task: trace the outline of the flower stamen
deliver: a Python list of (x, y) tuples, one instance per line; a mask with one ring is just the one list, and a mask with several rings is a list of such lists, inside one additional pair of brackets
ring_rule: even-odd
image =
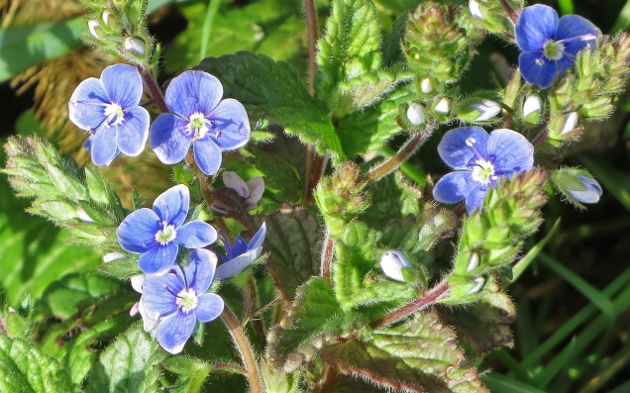
[(199, 112), (191, 114), (187, 127), (187, 131), (193, 135), (193, 140), (204, 138), (208, 132), (210, 128), (211, 122), (207, 119), (206, 119), (204, 114)]
[(177, 235), (177, 232), (174, 225), (170, 225), (166, 222), (162, 222), (163, 228), (155, 234), (155, 238), (158, 243), (163, 246), (169, 243), (175, 239)]
[(122, 108), (119, 104), (116, 103), (106, 104), (105, 107), (104, 114), (106, 118), (106, 122), (108, 126), (116, 126), (122, 124), (124, 120), (124, 112)]
[(196, 292), (193, 288), (187, 288), (182, 290), (177, 294), (175, 303), (179, 307), (181, 311), (187, 314), (196, 308), (198, 304), (198, 298)]

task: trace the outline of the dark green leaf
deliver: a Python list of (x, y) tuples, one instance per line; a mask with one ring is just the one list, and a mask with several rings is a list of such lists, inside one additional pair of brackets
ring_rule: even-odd
[(393, 219), (402, 219), (409, 214), (415, 215), (419, 213), (419, 204), (422, 192), (418, 189), (405, 183), (401, 175), (397, 173), (392, 173), (379, 181), (374, 183), (368, 188), (368, 192), (371, 196), (371, 206), (358, 218), (373, 228), (379, 229), (383, 227), (383, 224)]

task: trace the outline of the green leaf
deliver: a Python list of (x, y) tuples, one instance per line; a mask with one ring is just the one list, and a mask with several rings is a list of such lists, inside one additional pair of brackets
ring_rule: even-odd
[(272, 329), (268, 336), (269, 343), (266, 353), (266, 357), (273, 368), (283, 369), (287, 372), (291, 372), (297, 369), (306, 361), (310, 361), (324, 343), (326, 333), (338, 331), (344, 318), (340, 307), (331, 288), (322, 277), (312, 277), (309, 281), (297, 289), (295, 299), (287, 309), (285, 314), (279, 325)]
[(206, 378), (212, 369), (211, 365), (201, 360), (183, 356), (178, 356), (167, 359), (164, 363), (164, 367), (170, 371), (181, 375), (186, 378), (184, 379), (186, 387), (185, 393), (195, 393), (199, 392)]
[(350, 157), (363, 154), (369, 150), (377, 150), (386, 144), (388, 140), (396, 134), (403, 131), (398, 124), (396, 119), (399, 114), (399, 104), (412, 102), (416, 98), (416, 94), (413, 90), (411, 85), (403, 85), (390, 92), (383, 101), (375, 105), (369, 107), (362, 111), (358, 111), (341, 118), (337, 126), (337, 131), (345, 154)]
[(103, 391), (137, 393), (152, 392), (156, 390), (155, 383), (160, 373), (159, 363), (164, 359), (165, 353), (160, 349), (156, 340), (142, 330), (142, 323), (136, 323), (126, 333), (122, 335), (100, 355), (98, 361), (89, 376), (86, 393), (99, 393)]
[(267, 393), (296, 393), (300, 392), (299, 385), (300, 379), (299, 374), (293, 374), (272, 370), (266, 361), (262, 361), (260, 366), (261, 370), (261, 374)]
[(83, 17), (78, 17), (73, 19), (56, 22), (47, 22), (32, 26), (11, 27), (0, 30), (0, 82), (5, 82), (14, 75), (40, 63), (46, 60), (63, 55), (70, 50), (82, 44), (79, 34), (87, 32)]
[(345, 374), (350, 374), (371, 380), (381, 386), (396, 390), (405, 389), (409, 391), (421, 393), (427, 392), (438, 393), (445, 392), (488, 393), (487, 389), (480, 382), (475, 367), (459, 366), (464, 363), (464, 353), (457, 347), (455, 332), (438, 318), (436, 313), (419, 313), (402, 323), (394, 326), (381, 328), (374, 332), (370, 341), (353, 340), (325, 347), (320, 354), (322, 359)]
[(516, 316), (516, 310), (510, 298), (502, 292), (486, 293), (480, 301), (455, 309), (444, 307), (440, 307), (438, 311), (443, 320), (457, 331), (459, 344), (466, 350), (469, 359), (487, 354), (494, 349), (505, 346), (511, 346), (513, 337), (510, 326)]
[[(366, 105), (382, 92), (389, 90), (395, 80), (395, 76), (376, 72), (381, 68), (382, 58), (380, 50), (381, 42), (380, 23), (374, 6), (370, 0), (333, 0), (331, 14), (326, 23), (326, 33), (318, 42), (318, 51), (316, 58), (319, 69), (317, 77), (317, 89), (321, 98), (328, 102), (336, 117), (340, 118)], [(366, 84), (370, 89), (365, 89)]]
[(287, 202), (295, 204), (301, 201), (303, 196), (305, 161), (305, 146), (300, 143), (298, 139), (289, 137), (283, 133), (281, 128), (271, 125), (269, 130), (275, 137), (271, 143), (261, 143), (254, 145), (250, 145), (246, 148), (255, 156), (250, 160), (264, 176), (265, 188), (274, 191), (274, 199), (279, 202)]
[(22, 393), (79, 392), (77, 386), (72, 383), (68, 372), (59, 365), (58, 361), (45, 355), (39, 347), (30, 344), (20, 339), (12, 339), (0, 334), (0, 390), (4, 393)]
[(217, 76), (223, 84), (225, 96), (235, 98), (245, 105), (252, 122), (263, 119), (282, 125), (287, 133), (299, 136), (303, 143), (315, 143), (318, 150), (323, 155), (328, 149), (343, 159), (344, 155), (340, 142), (330, 118), (325, 103), (311, 96), (298, 76), (288, 63), (281, 61), (277, 62), (264, 55), (241, 51), (231, 55), (205, 59), (197, 68)]
[(395, 172), (389, 175), (377, 182), (371, 184), (367, 191), (371, 196), (371, 206), (358, 218), (373, 228), (382, 228), (383, 224), (394, 219), (402, 219), (409, 214), (418, 214), (420, 210), (419, 205), (419, 201), (422, 196), (422, 192), (418, 189), (405, 183), (401, 174)]
[(266, 265), (274, 280), (276, 287), (284, 299), (290, 301), (294, 299), (296, 289), (307, 281), (311, 277), (319, 274), (320, 252), (323, 239), (323, 229), (312, 214), (302, 207), (283, 207), (275, 214), (265, 217), (257, 216), (267, 224), (267, 235), (265, 241), (265, 248), (271, 252)]

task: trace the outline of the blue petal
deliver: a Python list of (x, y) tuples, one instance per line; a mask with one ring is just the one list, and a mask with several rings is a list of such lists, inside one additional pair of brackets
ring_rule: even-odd
[(219, 103), (223, 95), (223, 89), (219, 80), (212, 75), (202, 71), (185, 71), (178, 76), (172, 79), (166, 90), (165, 101), (168, 109), (184, 118), (188, 119), (193, 113), (201, 113), (207, 116)]
[[(440, 156), (445, 163), (451, 167), (457, 169), (461, 169), (468, 168), (470, 163), (475, 157), (479, 157), (479, 152), (484, 159), (486, 156), (486, 144), (488, 139), (488, 135), (481, 127), (461, 127), (446, 132), (438, 146), (438, 151)], [(466, 141), (473, 142), (473, 146), (468, 145)]]
[(175, 241), (184, 247), (190, 249), (202, 248), (216, 241), (217, 237), (217, 232), (212, 226), (202, 221), (191, 221), (177, 230), (177, 236)]
[(217, 145), (226, 150), (230, 150), (238, 148), (244, 145), (248, 142), (250, 134), (250, 126), (248, 116), (244, 107), (239, 101), (232, 99), (226, 99), (221, 101), (208, 117), (212, 124), (212, 128), (207, 135), (213, 139)]
[(178, 251), (178, 246), (174, 241), (162, 246), (157, 244), (153, 247), (149, 249), (138, 258), (138, 265), (141, 271), (148, 274), (160, 274), (166, 272), (174, 264)]
[(147, 208), (143, 208), (133, 212), (124, 219), (117, 229), (117, 234), (119, 242), (123, 249), (130, 252), (141, 253), (145, 252), (156, 244), (155, 235), (161, 228), (159, 225), (159, 219), (155, 212)]
[(240, 255), (244, 253), (248, 250), (248, 245), (246, 241), (238, 234), (232, 246), (231, 255), (236, 256)]
[(591, 46), (594, 50), (597, 38), (601, 33), (599, 29), (589, 21), (580, 16), (574, 15), (566, 15), (560, 18), (558, 30), (556, 37), (557, 39), (562, 41), (565, 46), (564, 52), (574, 57), (583, 49), (587, 46)]
[(168, 316), (175, 312), (178, 308), (176, 301), (176, 295), (186, 288), (182, 274), (178, 266), (161, 275), (149, 274), (144, 275), (144, 280), (142, 290), (142, 301), (146, 312), (152, 317), (156, 314), (163, 316)]
[(488, 190), (480, 186), (478, 186), (471, 190), (469, 194), (466, 198), (466, 209), (468, 214), (472, 214), (475, 210), (480, 209), (484, 200), (485, 196)]
[(74, 91), (68, 103), (69, 119), (78, 127), (84, 130), (94, 130), (100, 126), (105, 119), (104, 108), (109, 102), (107, 96), (99, 79), (95, 78), (88, 78), (80, 83)]
[(225, 280), (233, 277), (239, 274), (256, 260), (260, 255), (262, 251), (262, 247), (259, 247), (248, 251), (238, 256), (219, 266), (216, 270), (215, 279), (220, 280)]
[(190, 313), (176, 312), (176, 313), (162, 320), (158, 326), (157, 337), (159, 343), (163, 349), (172, 354), (177, 354), (182, 350), (186, 342), (192, 333), (196, 324), (196, 317), (194, 313)]
[(538, 51), (543, 49), (543, 45), (547, 40), (555, 38), (556, 31), (558, 27), (559, 20), (557, 12), (551, 7), (537, 4), (523, 9), (515, 25), (515, 37), (518, 45), (521, 50), (527, 52), (531, 52)]
[(585, 203), (597, 203), (602, 195), (602, 189), (598, 182), (591, 178), (580, 175), (575, 176), (583, 183), (587, 190), (582, 191), (568, 190), (567, 191), (571, 196), (580, 202)]
[(217, 261), (217, 256), (211, 251), (204, 249), (198, 249), (192, 251), (189, 256), (189, 266), (183, 267), (183, 271), (189, 286), (189, 288), (193, 288), (198, 294), (204, 293), (209, 287), (212, 282), (215, 273)]
[(434, 199), (439, 202), (446, 203), (457, 203), (464, 199), (477, 184), (472, 178), (472, 171), (455, 171), (444, 176), (438, 181), (433, 190)]
[(263, 222), (260, 228), (254, 236), (250, 241), (248, 248), (249, 249), (257, 248), (262, 246), (265, 239), (267, 230), (266, 228), (266, 224), (267, 223)]
[(95, 165), (102, 166), (107, 166), (112, 162), (117, 155), (118, 149), (116, 139), (117, 132), (115, 127), (102, 126), (97, 130), (92, 139), (91, 152), (92, 161)]
[(120, 151), (129, 156), (138, 156), (143, 150), (148, 137), (150, 117), (148, 111), (141, 107), (136, 107), (124, 113), (125, 114), (123, 123), (118, 126), (117, 140), (117, 144)]
[(224, 303), (223, 299), (219, 296), (213, 293), (206, 293), (199, 297), (198, 304), (197, 308), (195, 308), (196, 317), (200, 322), (205, 323), (215, 319), (220, 316), (223, 311), (224, 307)]
[(156, 155), (161, 162), (165, 164), (175, 164), (183, 160), (190, 147), (192, 140), (192, 136), (186, 128), (188, 122), (169, 113), (167, 114), (162, 114), (156, 118), (150, 128), (150, 144)]
[(137, 106), (142, 98), (143, 90), (143, 85), (142, 78), (135, 66), (123, 64), (115, 64), (104, 69), (101, 75), (101, 81), (110, 101), (119, 104), (125, 111)]
[(507, 129), (497, 129), (491, 133), (488, 142), (487, 149), (490, 161), (494, 164), (497, 176), (506, 174), (510, 175), (514, 172), (519, 172), (528, 170), (532, 168), (534, 161), (533, 157), (534, 147), (524, 136), (517, 132)]
[(198, 140), (193, 143), (193, 149), (195, 161), (203, 173), (209, 176), (214, 175), (219, 170), (222, 159), (221, 150), (214, 142), (211, 138), (206, 137)]
[(183, 224), (188, 212), (190, 201), (190, 194), (187, 186), (181, 184), (170, 188), (156, 198), (153, 204), (153, 208), (160, 220), (165, 222), (178, 228)]
[[(529, 83), (537, 85), (543, 89), (550, 87), (556, 74), (556, 62), (552, 61), (546, 60), (541, 52), (537, 53), (533, 52), (522, 52), (519, 57), (519, 68), (524, 79)], [(566, 58), (565, 56), (561, 60)]]

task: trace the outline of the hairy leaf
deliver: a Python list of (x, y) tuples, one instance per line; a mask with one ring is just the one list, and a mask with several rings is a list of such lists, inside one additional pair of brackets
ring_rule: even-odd
[(405, 183), (401, 175), (397, 173), (392, 173), (379, 181), (371, 184), (368, 188), (368, 192), (371, 197), (371, 206), (358, 218), (373, 228), (378, 229), (382, 228), (383, 224), (393, 219), (402, 219), (409, 214), (417, 214), (420, 212), (419, 201), (422, 195), (421, 191), (416, 188)]
[(277, 62), (266, 56), (242, 51), (235, 54), (222, 56), (218, 58), (209, 58), (202, 61), (198, 68), (211, 73), (220, 79), (224, 87), (225, 97), (232, 97), (244, 104), (252, 121), (263, 119), (282, 125), (286, 132), (298, 136), (305, 143), (315, 143), (318, 150), (323, 155), (328, 149), (342, 158), (344, 157), (340, 142), (328, 114), (325, 103), (312, 97), (289, 64), (282, 61)]
[(78, 387), (71, 382), (68, 372), (59, 365), (58, 361), (45, 355), (40, 348), (19, 339), (13, 339), (0, 334), (0, 390), (4, 393), (24, 393), (79, 392)]
[(261, 221), (265, 221), (267, 226), (267, 234), (264, 247), (271, 252), (266, 266), (273, 276), (277, 289), (285, 300), (290, 301), (294, 299), (296, 289), (307, 281), (311, 277), (319, 274), (320, 252), (323, 235), (323, 229), (312, 214), (302, 207), (283, 207), (275, 214), (262, 218)]

